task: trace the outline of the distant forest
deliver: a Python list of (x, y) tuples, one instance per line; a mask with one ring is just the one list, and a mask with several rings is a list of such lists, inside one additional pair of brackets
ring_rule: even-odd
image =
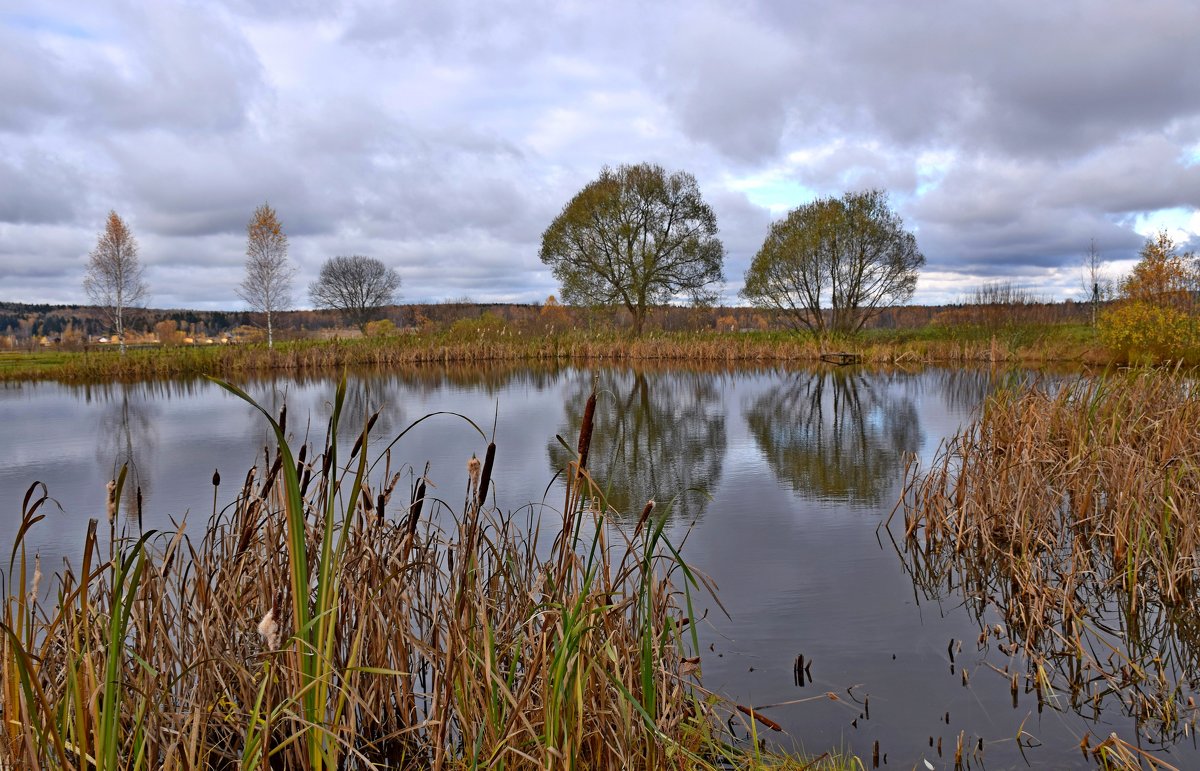
[[(551, 317), (558, 332), (567, 329), (623, 329), (631, 323), (627, 312), (606, 308), (595, 309), (548, 304), (477, 303), (462, 301), (442, 303), (388, 306), (378, 309), (377, 319), (390, 321), (399, 329), (434, 331), (447, 328), (457, 321), (493, 317), (516, 329), (544, 332)], [(931, 325), (970, 325), (997, 328), (1013, 324), (1086, 322), (1090, 317), (1090, 305), (1069, 300), (1061, 302), (970, 302), (940, 306), (906, 306), (884, 309), (867, 327), (879, 329), (913, 329)], [(42, 338), (67, 342), (82, 342), (112, 333), (102, 309), (90, 306), (0, 302), (0, 338), (11, 346)], [(131, 308), (126, 326), (132, 334), (153, 335), (161, 322), (173, 322), (181, 334), (196, 338), (232, 335), (235, 339), (255, 340), (261, 321), (258, 314), (242, 311)], [(669, 306), (656, 308), (648, 319), (647, 328), (668, 331), (720, 330), (724, 331), (788, 329), (783, 316), (752, 307), (714, 307), (700, 308)], [(326, 310), (299, 310), (280, 313), (275, 324), (284, 338), (326, 336), (346, 326), (338, 312)]]

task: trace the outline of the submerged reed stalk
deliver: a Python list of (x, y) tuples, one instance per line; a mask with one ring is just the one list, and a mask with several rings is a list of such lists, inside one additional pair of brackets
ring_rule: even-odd
[(1038, 709), (1067, 707), (1095, 717), (1105, 702), (1133, 715), (1148, 741), (1167, 746), (1190, 735), (1197, 718), (1192, 702), (1200, 661), (1200, 455), (1200, 393), (1192, 372), (1151, 370), (1060, 382), (1019, 382), (989, 398), (980, 418), (946, 443), (927, 469), (910, 463), (902, 506), (905, 559), (918, 586), (932, 597), (955, 591), (982, 617), (990, 607), (1000, 611), (1005, 624), (982, 627), (981, 646), (993, 638), (1007, 656), (1024, 655), (1025, 675), (1010, 682), (1015, 705), (1019, 689), (1036, 695)]

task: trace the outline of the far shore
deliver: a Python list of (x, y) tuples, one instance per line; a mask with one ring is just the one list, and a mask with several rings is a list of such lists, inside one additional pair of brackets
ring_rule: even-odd
[(541, 364), (672, 362), (696, 362), (730, 365), (767, 365), (819, 363), (823, 354), (847, 353), (855, 363), (878, 365), (940, 364), (1104, 367), (1124, 363), (1103, 346), (1094, 330), (1086, 324), (1020, 325), (996, 329), (974, 326), (931, 326), (906, 330), (875, 330), (850, 337), (818, 339), (800, 332), (666, 332), (656, 331), (634, 338), (620, 331), (574, 331), (559, 333), (529, 333), (500, 324), (464, 330), (349, 338), (282, 340), (269, 349), (265, 343), (132, 346), (123, 357), (114, 345), (92, 345), (85, 349), (49, 348), (19, 351), (0, 351), (0, 380), (79, 382), (205, 376), (231, 377), (349, 367), (393, 367), (427, 364), (481, 365), (499, 362)]

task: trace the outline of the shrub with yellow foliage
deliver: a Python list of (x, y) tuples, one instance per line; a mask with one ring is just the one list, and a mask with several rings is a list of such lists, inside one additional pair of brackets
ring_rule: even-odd
[(1163, 230), (1154, 238), (1147, 240), (1140, 253), (1140, 260), (1127, 277), (1120, 282), (1120, 301), (1101, 316), (1099, 327), (1101, 341), (1122, 361), (1151, 363), (1189, 358), (1200, 339), (1194, 314), (1197, 277), (1196, 257), (1191, 253), (1179, 254), (1174, 240)]

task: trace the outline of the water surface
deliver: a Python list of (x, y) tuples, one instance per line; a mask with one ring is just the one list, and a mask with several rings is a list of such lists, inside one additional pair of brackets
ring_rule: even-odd
[[(411, 369), (401, 373), (352, 375), (343, 428), (352, 437), (372, 410), (382, 410), (373, 435), (390, 438), (429, 412), (455, 412), (422, 421), (394, 446), (392, 464), (419, 475), (427, 462), (439, 496), (454, 503), (466, 492), (466, 461), (494, 435), (497, 445), (496, 502), (508, 510), (530, 505), (554, 518), (562, 489), (553, 478), (573, 446), (585, 400), (594, 387), (599, 395), (591, 465), (617, 508), (635, 514), (653, 497), (688, 560), (717, 583), (728, 618), (711, 601), (701, 628), (704, 686), (763, 709), (788, 731), (779, 743), (813, 752), (845, 747), (870, 763), (876, 741), (888, 768), (951, 767), (960, 735), (970, 767), (1090, 767), (1077, 748), (1085, 732), (1101, 739), (1113, 730), (1138, 743), (1138, 727), (1117, 708), (1084, 718), (1063, 698), (1042, 704), (1023, 691), (1014, 706), (1005, 669), (1022, 670), (1023, 662), (979, 640), (983, 625), (999, 621), (954, 588), (914, 584), (909, 560), (880, 526), (896, 506), (906, 457), (929, 460), (941, 440), (971, 418), (1000, 375), (973, 370), (865, 371), (854, 368), (733, 370), (645, 368)], [(12, 542), (23, 493), (34, 480), (44, 482), (60, 506), (30, 537), (50, 569), (79, 550), (88, 518), (105, 516), (105, 484), (124, 463), (131, 469), (124, 511), (132, 517), (141, 488), (143, 527), (172, 528), (186, 517), (196, 531), (214, 509), (213, 471), (220, 471), (216, 507), (226, 506), (271, 439), (259, 414), (206, 380), (127, 385), (75, 386), (42, 383), (0, 385), (0, 425), (9, 460), (0, 468), (0, 500), (10, 513), (0, 521), (0, 543)], [(289, 433), (298, 441), (323, 437), (336, 382), (333, 377), (245, 381), (246, 390), (275, 409), (287, 401)], [(1175, 765), (1192, 766), (1198, 758), (1192, 737), (1155, 738), (1145, 725), (1141, 742)], [(795, 668), (801, 654), (812, 675), (797, 679)]]

